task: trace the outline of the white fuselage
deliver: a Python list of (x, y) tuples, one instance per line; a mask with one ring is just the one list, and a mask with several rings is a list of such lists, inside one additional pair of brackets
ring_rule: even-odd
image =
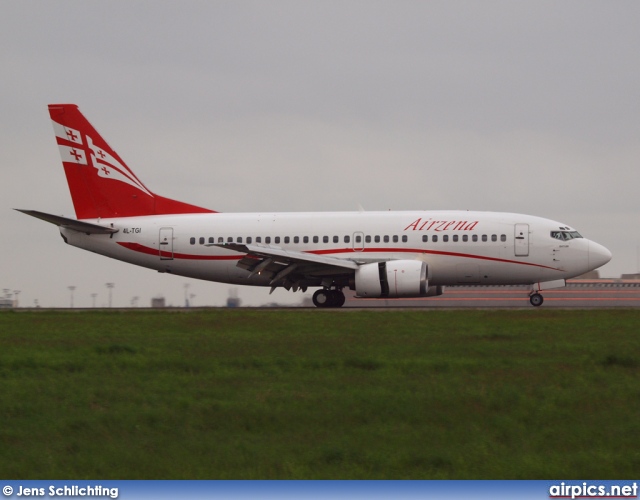
[(572, 278), (607, 263), (611, 255), (603, 246), (582, 237), (564, 240), (551, 237), (554, 231), (576, 231), (562, 223), (534, 216), (506, 213), (455, 211), (430, 211), (392, 212), (380, 212), (196, 214), (129, 217), (86, 221), (119, 229), (116, 234), (86, 234), (62, 228), (61, 232), (67, 243), (106, 256), (162, 272), (218, 282), (269, 287), (269, 279), (236, 266), (244, 254), (214, 245), (225, 242), (246, 243), (349, 260), (361, 263), (397, 260), (420, 260), (428, 264), (430, 285), (495, 284), (532, 284)]

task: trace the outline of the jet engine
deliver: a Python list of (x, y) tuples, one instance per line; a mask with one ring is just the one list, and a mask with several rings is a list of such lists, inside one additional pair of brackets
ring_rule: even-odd
[(357, 297), (368, 298), (424, 297), (442, 295), (442, 287), (428, 287), (427, 264), (417, 260), (393, 260), (395, 261), (380, 262), (361, 265), (355, 272), (355, 289)]

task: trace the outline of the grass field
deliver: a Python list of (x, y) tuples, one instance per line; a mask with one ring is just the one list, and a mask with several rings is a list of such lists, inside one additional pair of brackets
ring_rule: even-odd
[(16, 479), (88, 478), (113, 479), (160, 478), (172, 479), (431, 478), (579, 478), (624, 479), (635, 477), (640, 469), (640, 310), (549, 310), (541, 309), (520, 311), (261, 311), (248, 309), (177, 312), (2, 312), (0, 318), (0, 477)]

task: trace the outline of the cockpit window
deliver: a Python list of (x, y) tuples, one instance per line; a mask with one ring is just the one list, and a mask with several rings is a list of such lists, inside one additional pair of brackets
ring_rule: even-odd
[(582, 236), (576, 231), (552, 231), (551, 233), (551, 237), (560, 240), (565, 241), (577, 238), (582, 238)]

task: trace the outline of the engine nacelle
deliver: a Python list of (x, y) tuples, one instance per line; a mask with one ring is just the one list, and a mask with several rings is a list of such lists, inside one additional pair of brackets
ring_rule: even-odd
[(393, 298), (400, 297), (424, 297), (442, 294), (442, 287), (428, 287), (427, 264), (421, 261), (413, 260), (397, 260), (392, 261), (367, 264), (360, 266), (355, 273), (355, 290), (358, 297), (376, 298), (389, 297)]

